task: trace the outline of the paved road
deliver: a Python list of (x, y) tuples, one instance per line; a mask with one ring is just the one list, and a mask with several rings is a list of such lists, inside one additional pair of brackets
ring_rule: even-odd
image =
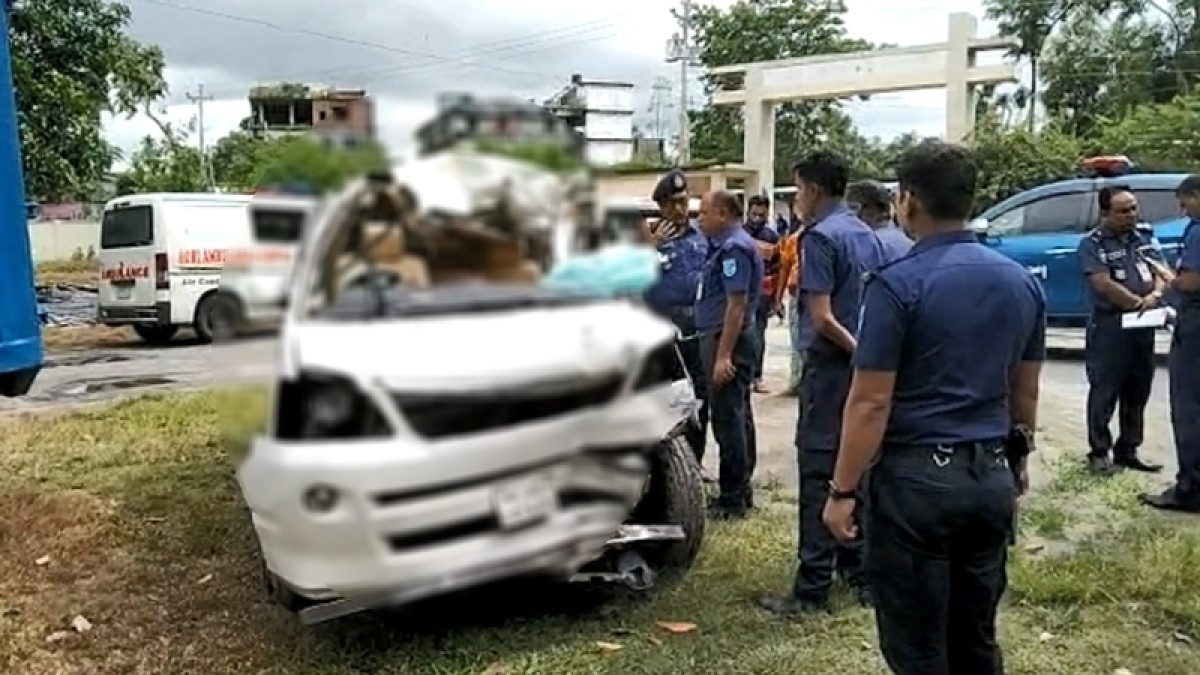
[[(1031, 466), (1031, 480), (1036, 484), (1046, 473), (1036, 470), (1039, 463), (1043, 464), (1065, 453), (1081, 457), (1086, 454), (1086, 438), (1084, 414), (1087, 386), (1082, 362), (1076, 359), (1048, 361), (1043, 371), (1041, 392), (1039, 450), (1038, 462)], [(797, 480), (795, 453), (793, 441), (797, 409), (797, 399), (768, 394), (756, 396), (755, 411), (759, 442), (759, 477), (771, 476), (795, 489)], [(1171, 439), (1167, 373), (1160, 367), (1155, 378), (1152, 398), (1147, 410), (1146, 436), (1142, 455), (1169, 466), (1162, 474), (1165, 482), (1174, 474), (1174, 451)], [(767, 381), (773, 391), (780, 391), (787, 379), (789, 338), (785, 328), (773, 325), (768, 334)], [(1072, 340), (1081, 342), (1081, 338), (1066, 331), (1059, 331), (1051, 342), (1069, 352)], [(716, 474), (715, 453), (710, 452), (705, 463), (709, 471)]]
[[(224, 346), (202, 346), (183, 343), (167, 348), (132, 347), (54, 359), (40, 375), (30, 395), (21, 399), (0, 399), (0, 414), (68, 407), (98, 402), (147, 391), (203, 388), (217, 385), (269, 380), (275, 360), (275, 340), (255, 339)], [(1046, 363), (1042, 384), (1040, 459), (1044, 461), (1064, 453), (1083, 456), (1085, 439), (1083, 410), (1087, 387), (1081, 361), (1059, 360)], [(760, 477), (774, 477), (793, 487), (796, 483), (796, 466), (793, 442), (797, 400), (768, 394), (756, 397), (756, 422), (759, 429), (760, 457)], [(1155, 381), (1153, 396), (1147, 412), (1146, 442), (1143, 455), (1169, 465), (1163, 480), (1174, 474), (1174, 463), (1168, 412), (1167, 376), (1161, 368)], [(767, 381), (778, 392), (786, 381), (789, 345), (786, 329), (773, 324), (769, 333)], [(1051, 341), (1069, 353), (1081, 341), (1077, 333), (1059, 331)], [(715, 473), (715, 452), (710, 452), (706, 462)], [(1042, 472), (1034, 472), (1035, 483)]]
[(101, 350), (82, 354), (51, 356), (27, 397), (16, 399), (0, 399), (0, 414), (65, 407), (104, 401), (123, 396), (151, 391), (206, 388), (219, 383), (237, 383), (268, 379), (271, 374), (275, 357), (275, 340), (259, 338), (224, 346), (209, 346), (180, 342), (164, 348), (138, 346)]

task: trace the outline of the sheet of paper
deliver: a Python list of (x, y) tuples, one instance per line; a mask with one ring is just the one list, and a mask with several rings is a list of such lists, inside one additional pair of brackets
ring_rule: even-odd
[(1122, 318), (1122, 327), (1126, 329), (1149, 328), (1159, 328), (1166, 325), (1168, 317), (1168, 308), (1156, 308), (1140, 314), (1136, 312), (1123, 313)]

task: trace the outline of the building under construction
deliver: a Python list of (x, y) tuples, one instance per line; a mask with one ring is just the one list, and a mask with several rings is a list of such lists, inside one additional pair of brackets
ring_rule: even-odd
[(373, 102), (363, 89), (325, 89), (293, 84), (254, 87), (249, 93), (254, 134), (263, 137), (298, 134), (312, 134), (337, 146), (348, 147), (375, 140), (376, 132)]

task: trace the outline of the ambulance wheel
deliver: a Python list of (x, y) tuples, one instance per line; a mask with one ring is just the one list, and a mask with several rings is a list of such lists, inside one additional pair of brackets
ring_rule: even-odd
[(243, 323), (243, 313), (241, 303), (233, 296), (218, 292), (203, 297), (197, 308), (194, 323), (194, 330), (202, 342), (207, 343), (230, 341), (238, 336), (241, 331)]
[(178, 331), (178, 326), (168, 325), (146, 324), (134, 324), (133, 329), (136, 335), (147, 344), (158, 346), (168, 344)]
[(700, 466), (686, 438), (682, 434), (665, 439), (657, 445), (651, 459), (651, 469), (648, 488), (633, 512), (631, 522), (639, 524), (680, 525), (684, 531), (685, 539), (671, 542), (647, 555), (647, 559), (656, 572), (667, 577), (684, 573), (691, 567), (699, 552), (704, 538), (706, 523), (705, 495)]

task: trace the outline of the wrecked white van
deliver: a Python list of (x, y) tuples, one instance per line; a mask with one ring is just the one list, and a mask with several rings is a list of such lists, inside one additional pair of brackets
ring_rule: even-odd
[(614, 581), (639, 590), (652, 586), (656, 575), (689, 568), (704, 537), (704, 503), (699, 468), (682, 432), (694, 421), (694, 399), (674, 346), (674, 329), (633, 300), (599, 293), (565, 292), (539, 283), (553, 257), (549, 242), (569, 211), (558, 177), (509, 160), (473, 155), (447, 155), (417, 162), (391, 174), (357, 181), (323, 209), (305, 239), (281, 336), (281, 353), (270, 422), (239, 467), (238, 478), (261, 549), (269, 591), (309, 624), (517, 576)]

